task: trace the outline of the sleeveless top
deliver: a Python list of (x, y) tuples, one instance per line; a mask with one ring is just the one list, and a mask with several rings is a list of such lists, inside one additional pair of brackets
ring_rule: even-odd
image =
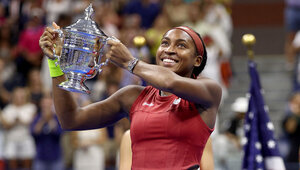
[(159, 90), (151, 86), (147, 86), (140, 94), (130, 110), (130, 117), (131, 123), (130, 132), (132, 143), (132, 170), (177, 170), (188, 169), (192, 167), (199, 167), (200, 162), (205, 145), (213, 129), (210, 129), (202, 119), (196, 108), (194, 103), (188, 101), (180, 98), (174, 95), (166, 96), (159, 96)]

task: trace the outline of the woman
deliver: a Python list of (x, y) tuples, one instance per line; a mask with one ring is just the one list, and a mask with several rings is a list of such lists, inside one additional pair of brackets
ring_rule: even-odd
[[(107, 142), (108, 138), (107, 130), (106, 128), (102, 128), (100, 129), (87, 130), (79, 131), (73, 131), (71, 134), (71, 143), (73, 150), (74, 148), (73, 163), (73, 170), (86, 170), (84, 169), (93, 170), (104, 170), (105, 168), (105, 159), (104, 144)], [(87, 97), (86, 95), (83, 95), (79, 93), (75, 93), (73, 94), (77, 102), (80, 106), (85, 106), (89, 104), (91, 104), (91, 102)]]
[(64, 164), (62, 154), (62, 149), (60, 143), (61, 139), (62, 131), (59, 125), (57, 118), (54, 113), (53, 102), (52, 98), (50, 94), (44, 93), (39, 105), (41, 110), (34, 118), (30, 128), (31, 132), (35, 142), (36, 149), (36, 153), (32, 168), (34, 170), (64, 170)]
[[(116, 65), (140, 77), (150, 84), (151, 86), (144, 87), (136, 85), (132, 85), (122, 88), (105, 100), (83, 107), (79, 107), (74, 100), (70, 92), (59, 89), (57, 85), (66, 79), (62, 72), (57, 72), (57, 68), (51, 60), (49, 67), (52, 78), (54, 99), (56, 109), (61, 125), (65, 129), (75, 130), (84, 129), (91, 129), (104, 127), (117, 121), (124, 117), (129, 117), (131, 122), (132, 157), (132, 169), (197, 169), (207, 140), (212, 132), (214, 127), (216, 116), (222, 95), (221, 88), (216, 82), (210, 79), (203, 77), (196, 78), (203, 69), (206, 63), (206, 53), (205, 46), (199, 35), (190, 28), (181, 26), (174, 28), (166, 32), (162, 40), (156, 56), (157, 65), (148, 64), (134, 58), (129, 51), (121, 42), (114, 40), (109, 40), (110, 50), (106, 53), (106, 57)], [(53, 58), (52, 50), (56, 36), (51, 28), (46, 28), (40, 40), (40, 45), (47, 57)]]
[[(130, 130), (128, 130), (123, 134), (120, 146), (119, 165), (119, 170), (131, 170), (132, 156), (131, 143), (130, 134)], [(209, 138), (205, 146), (202, 157), (200, 163), (200, 169), (203, 170), (213, 170), (214, 168), (214, 161), (213, 156), (212, 143), (210, 138)]]
[(16, 87), (12, 93), (12, 97), (11, 101), (3, 110), (1, 123), (2, 123), (5, 131), (5, 135), (4, 150), (3, 154), (5, 159), (8, 160), (8, 169), (29, 169), (32, 165), (32, 161), (36, 153), (36, 150), (34, 140), (30, 132), (30, 125), (32, 122), (37, 110), (36, 105), (30, 102), (30, 97), (29, 90), (25, 87)]

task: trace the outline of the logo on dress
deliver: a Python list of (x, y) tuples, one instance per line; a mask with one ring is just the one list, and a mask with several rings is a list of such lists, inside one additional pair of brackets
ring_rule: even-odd
[(176, 105), (180, 103), (181, 99), (182, 98), (177, 98), (179, 99), (175, 99), (173, 102), (174, 105)]
[(145, 106), (149, 106), (150, 107), (154, 105), (153, 103), (149, 103), (145, 102), (141, 105)]

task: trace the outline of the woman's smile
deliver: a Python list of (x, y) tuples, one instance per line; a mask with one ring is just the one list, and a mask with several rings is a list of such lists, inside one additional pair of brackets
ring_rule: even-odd
[(177, 62), (178, 64), (178, 60), (175, 59), (170, 57), (163, 57), (161, 60), (163, 64), (163, 66), (167, 67), (174, 66)]

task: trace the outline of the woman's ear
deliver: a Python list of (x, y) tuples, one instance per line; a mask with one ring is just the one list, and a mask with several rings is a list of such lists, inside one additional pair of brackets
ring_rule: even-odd
[(197, 55), (195, 59), (195, 64), (194, 65), (195, 67), (199, 67), (200, 66), (203, 59), (204, 58), (200, 55)]

